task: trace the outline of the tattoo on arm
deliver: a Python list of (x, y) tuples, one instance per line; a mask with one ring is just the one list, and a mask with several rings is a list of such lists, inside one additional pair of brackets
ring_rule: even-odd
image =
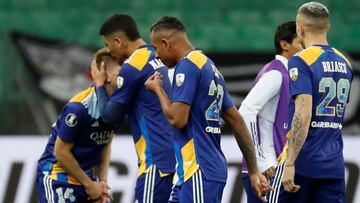
[(289, 149), (289, 155), (291, 155), (294, 160), (295, 160), (303, 145), (306, 139), (308, 133), (308, 129), (310, 121), (309, 119), (305, 118), (304, 113), (304, 112), (309, 111), (309, 107), (305, 101), (304, 95), (298, 95), (295, 100), (295, 112), (293, 117), (291, 129), (291, 133)]

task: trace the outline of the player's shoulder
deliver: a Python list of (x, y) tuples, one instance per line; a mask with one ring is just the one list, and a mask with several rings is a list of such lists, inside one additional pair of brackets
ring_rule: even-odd
[(192, 51), (182, 60), (184, 65), (190, 66), (194, 67), (198, 69), (202, 69), (208, 61), (208, 57), (200, 50), (195, 50), (193, 51)]
[(319, 46), (311, 46), (301, 51), (294, 55), (294, 59), (298, 58), (300, 59), (306, 63), (306, 65), (310, 66), (319, 59), (319, 57), (326, 51)]
[(129, 68), (133, 68), (139, 71), (143, 70), (151, 60), (155, 58), (155, 54), (154, 49), (147, 45), (144, 46), (138, 49), (134, 52), (131, 55), (127, 60), (125, 60), (122, 66), (123, 69), (129, 67)]
[(343, 54), (338, 50), (336, 48), (332, 47), (332, 48), (334, 51), (334, 53), (340, 57), (345, 61), (346, 61), (347, 65), (348, 63), (349, 68), (353, 68), (352, 67), (350, 60)]
[(95, 94), (95, 87), (91, 86), (93, 87), (90, 87), (78, 93), (69, 100), (69, 103), (82, 103)]
[(85, 112), (86, 111), (85, 107), (80, 103), (76, 102), (68, 102), (64, 107), (61, 113), (63, 115), (60, 117), (64, 118), (65, 121), (67, 125), (71, 127), (75, 126), (77, 122), (84, 119)]

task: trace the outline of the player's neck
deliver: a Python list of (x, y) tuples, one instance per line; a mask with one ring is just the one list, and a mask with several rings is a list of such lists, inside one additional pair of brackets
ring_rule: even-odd
[(187, 55), (193, 50), (194, 50), (194, 48), (192, 44), (187, 39), (183, 41), (184, 42), (179, 43), (177, 59), (178, 62), (180, 60)]
[(126, 50), (127, 57), (130, 57), (133, 52), (134, 52), (140, 47), (144, 45), (146, 45), (146, 44), (143, 39), (140, 38), (132, 42), (129, 42), (128, 45), (127, 52)]
[(304, 38), (304, 42), (305, 48), (307, 48), (316, 44), (323, 45), (328, 45), (328, 41), (327, 40), (326, 35), (311, 35), (305, 39)]

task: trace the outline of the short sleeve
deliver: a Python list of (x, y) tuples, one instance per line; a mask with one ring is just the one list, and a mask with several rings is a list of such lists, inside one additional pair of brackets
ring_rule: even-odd
[(172, 102), (183, 102), (187, 104), (192, 105), (192, 103), (196, 94), (196, 89), (198, 82), (200, 74), (200, 70), (193, 64), (190, 62), (184, 61), (179, 63), (175, 70), (172, 88), (172, 93), (171, 98)]
[(81, 131), (81, 122), (83, 113), (84, 107), (80, 104), (78, 105), (74, 103), (69, 103), (64, 107), (59, 119), (58, 125), (59, 131), (58, 130), (58, 135), (63, 141), (73, 143)]
[(112, 101), (126, 105), (129, 105), (132, 101), (135, 94), (140, 87), (138, 86), (142, 85), (144, 85), (139, 82), (140, 76), (140, 71), (133, 67), (129, 64), (125, 63), (127, 64), (123, 64), (120, 72), (117, 78), (116, 83), (117, 86), (114, 92), (111, 97), (111, 101)]
[(292, 97), (293, 97), (300, 94), (307, 94), (312, 95), (312, 73), (310, 69), (306, 63), (297, 56), (295, 56), (290, 59), (288, 63), (290, 80), (290, 93)]
[(226, 88), (225, 86), (224, 88), (224, 93), (222, 106), (222, 110), (223, 112), (235, 106), (235, 105), (227, 89)]

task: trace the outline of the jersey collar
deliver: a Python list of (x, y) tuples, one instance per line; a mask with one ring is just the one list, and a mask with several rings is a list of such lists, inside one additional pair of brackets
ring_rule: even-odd
[(288, 62), (287, 58), (283, 57), (285, 56), (280, 55), (276, 55), (275, 58), (276, 59), (280, 61), (286, 68), (287, 70), (288, 68)]

